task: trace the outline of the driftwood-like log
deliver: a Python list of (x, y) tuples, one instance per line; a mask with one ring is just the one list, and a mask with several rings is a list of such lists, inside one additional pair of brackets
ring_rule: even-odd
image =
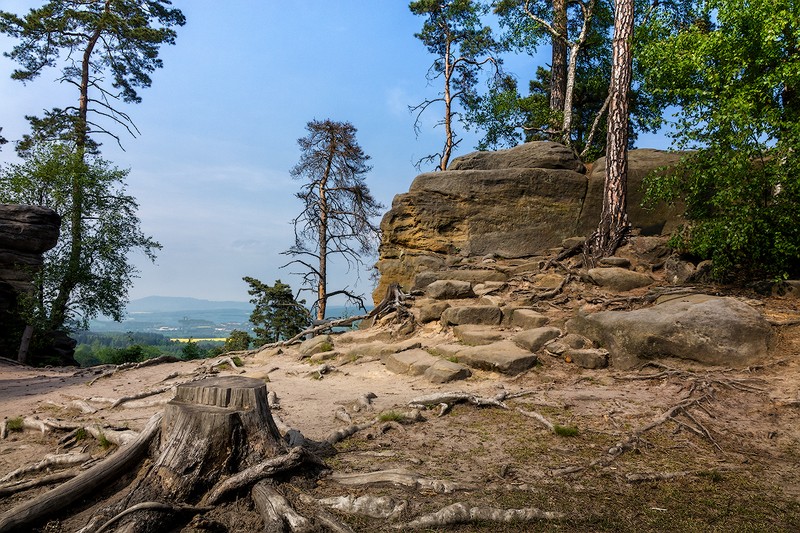
[(463, 392), (445, 392), (443, 393), (436, 393), (416, 398), (408, 402), (409, 406), (415, 407), (419, 406), (426, 407), (436, 406), (441, 404), (452, 405), (457, 403), (466, 402), (482, 407), (487, 406), (508, 409), (508, 406), (503, 402), (493, 398), (486, 398), (480, 397), (474, 394)]
[(472, 487), (445, 480), (425, 478), (416, 473), (402, 469), (390, 469), (365, 473), (356, 473), (352, 474), (334, 473), (329, 477), (330, 480), (345, 486), (392, 486), (406, 488), (414, 490), (431, 490), (437, 493), (450, 493), (460, 490), (468, 490)]
[(68, 453), (66, 454), (50, 454), (37, 463), (21, 467), (10, 472), (0, 479), (0, 483), (4, 483), (28, 473), (40, 471), (55, 466), (70, 466), (83, 463), (92, 459), (91, 453)]
[(465, 504), (459, 502), (446, 507), (437, 512), (421, 516), (409, 523), (397, 526), (397, 529), (420, 529), (441, 527), (451, 525), (478, 522), (489, 522), (508, 523), (527, 522), (537, 520), (558, 520), (564, 517), (563, 513), (544, 511), (534, 508), (510, 509), (502, 509), (486, 507), (469, 507)]
[(6, 496), (27, 490), (33, 488), (62, 482), (75, 477), (78, 472), (67, 470), (26, 481), (11, 482), (0, 485), (0, 497)]
[(10, 509), (0, 517), (0, 533), (22, 529), (40, 520), (47, 515), (55, 513), (84, 497), (107, 485), (117, 478), (130, 471), (146, 452), (151, 440), (158, 434), (162, 417), (160, 412), (150, 419), (136, 440), (85, 472), (50, 491)]

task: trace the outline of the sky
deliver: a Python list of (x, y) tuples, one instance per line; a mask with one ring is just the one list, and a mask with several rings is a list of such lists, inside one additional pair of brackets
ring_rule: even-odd
[[(418, 172), (414, 162), (441, 149), (444, 130), (432, 127), (439, 117), (434, 110), (424, 116), (419, 136), (414, 131), (414, 117), (407, 108), (437, 94), (438, 86), (430, 84), (425, 76), (433, 58), (414, 36), (423, 20), (409, 12), (406, 0), (306, 0), (292, 3), (270, 0), (172, 0), (187, 18), (186, 25), (177, 29), (177, 44), (160, 49), (164, 67), (154, 73), (152, 87), (139, 91), (142, 103), (123, 107), (141, 132), (135, 139), (119, 129), (123, 150), (111, 138), (103, 139), (102, 156), (119, 168), (130, 169), (126, 191), (138, 200), (142, 230), (164, 245), (154, 264), (138, 253), (130, 258), (140, 272), (129, 294), (131, 300), (153, 295), (244, 301), (249, 298), (243, 276), (251, 276), (270, 284), (277, 278), (297, 289), (301, 283), (291, 268), (279, 268), (290, 259), (280, 253), (291, 246), (295, 237), (290, 222), (302, 208), (294, 195), (300, 184), (288, 175), (301, 156), (296, 140), (306, 134), (305, 125), (312, 120), (350, 121), (357, 129), (357, 139), (374, 166), (365, 180), (376, 198), (388, 209), (394, 196), (405, 192)], [(74, 105), (76, 98), (71, 88), (57, 82), (58, 69), (51, 69), (26, 86), (10, 79), (13, 63), (5, 57), (0, 58), (0, 128), (10, 142), (29, 131), (25, 115), (40, 115), (44, 109)], [(348, 287), (367, 295), (373, 290), (368, 271), (352, 272), (334, 258), (329, 289)], [(506, 58), (506, 69), (526, 81), (550, 52), (543, 48), (537, 58), (525, 55)], [(43, 2), (4, 0), (0, 9), (20, 14)], [(639, 147), (666, 148), (668, 143), (662, 136), (640, 136)], [(461, 130), (465, 137), (456, 155), (472, 152), (479, 137)], [(0, 153), (0, 163), (17, 162), (11, 142)], [(0, 50), (9, 51), (15, 41), (0, 36)], [(365, 258), (369, 266), (378, 258)]]

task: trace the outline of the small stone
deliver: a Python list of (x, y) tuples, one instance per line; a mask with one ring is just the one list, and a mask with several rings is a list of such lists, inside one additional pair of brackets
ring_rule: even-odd
[(453, 332), (457, 339), (464, 344), (473, 346), (490, 344), (504, 339), (505, 335), (499, 330), (492, 326), (476, 325), (467, 324), (453, 327)]
[(439, 359), (425, 371), (424, 375), (430, 382), (439, 384), (453, 381), (466, 379), (471, 376), (471, 371), (463, 365), (443, 359)]
[(474, 296), (472, 289), (471, 283), (466, 281), (452, 280), (438, 280), (428, 284), (425, 290), (426, 294), (429, 298), (438, 300), (457, 299), (470, 298)]
[(619, 267), (606, 267), (589, 269), (588, 274), (596, 284), (602, 287), (621, 292), (651, 285), (654, 281), (650, 276)]
[(446, 325), (475, 324), (494, 325), (500, 324), (502, 313), (499, 307), (488, 305), (478, 305), (476, 306), (469, 306), (451, 307), (447, 309), (442, 313), (441, 318), (442, 322)]
[(443, 312), (450, 307), (450, 304), (446, 302), (437, 302), (421, 306), (419, 311), (419, 321), (422, 323), (432, 322), (440, 319)]
[(600, 265), (617, 267), (624, 268), (628, 268), (632, 265), (629, 259), (619, 257), (612, 256), (610, 257), (601, 258), (599, 262)]
[(535, 329), (543, 326), (549, 322), (549, 318), (546, 316), (531, 309), (514, 309), (511, 318), (511, 325), (525, 329)]
[(590, 369), (599, 369), (608, 367), (608, 352), (601, 349), (590, 348), (586, 349), (568, 349), (565, 353), (565, 359), (583, 368)]
[(333, 343), (331, 335), (318, 335), (301, 343), (298, 348), (300, 355), (307, 357), (323, 352), (333, 350)]
[(516, 345), (532, 352), (536, 352), (545, 345), (548, 341), (557, 338), (561, 335), (561, 331), (557, 328), (553, 327), (542, 327), (529, 330), (523, 331), (515, 335), (512, 339)]

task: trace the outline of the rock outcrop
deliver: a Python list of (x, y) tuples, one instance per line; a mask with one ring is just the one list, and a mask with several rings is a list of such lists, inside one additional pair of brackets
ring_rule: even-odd
[[(389, 284), (397, 282), (406, 290), (423, 287), (436, 279), (436, 271), (452, 265), (461, 258), (492, 256), (515, 258), (535, 256), (560, 245), (567, 238), (591, 233), (599, 220), (605, 166), (604, 159), (597, 160), (588, 176), (584, 166), (571, 150), (557, 143), (543, 141), (527, 143), (507, 150), (493, 152), (476, 152), (454, 159), (448, 170), (421, 174), (413, 182), (408, 193), (397, 195), (381, 224), (383, 234), (378, 265), (381, 280), (374, 293), (379, 301)], [(662, 205), (653, 211), (640, 208), (642, 196), (642, 178), (650, 171), (677, 163), (681, 154), (650, 150), (632, 150), (629, 156), (629, 214), (632, 224), (646, 233), (658, 233), (675, 228), (680, 210)], [(422, 272), (426, 282), (415, 278)]]
[(11, 358), (16, 358), (24, 325), (17, 315), (17, 307), (21, 296), (33, 290), (31, 283), (34, 274), (42, 264), (42, 254), (57, 244), (61, 218), (51, 209), (35, 206), (0, 204), (0, 355)]

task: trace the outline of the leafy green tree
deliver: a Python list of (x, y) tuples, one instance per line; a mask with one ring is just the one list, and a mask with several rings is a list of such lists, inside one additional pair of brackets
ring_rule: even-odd
[(181, 352), (184, 360), (191, 360), (200, 359), (204, 357), (204, 351), (199, 347), (197, 342), (190, 338), (182, 347)]
[(442, 91), (436, 98), (428, 99), (409, 109), (416, 114), (415, 130), (419, 132), (420, 116), (433, 104), (444, 104), (444, 115), (437, 125), (442, 125), (445, 130), (445, 141), (442, 151), (421, 159), (419, 164), (438, 161), (437, 169), (446, 170), (453, 151), (461, 141), (454, 129), (454, 122), (461, 118), (462, 111), (473, 107), (478, 96), (476, 89), (482, 67), (493, 63), (499, 69), (498, 54), (501, 48), (492, 35), (491, 28), (481, 24), (481, 17), (489, 10), (486, 6), (472, 0), (417, 0), (409, 4), (410, 12), (425, 18), (421, 31), (415, 35), (435, 58), (428, 72), (428, 81), (441, 80)]
[(672, 241), (682, 251), (713, 260), (715, 276), (722, 278), (736, 274), (781, 277), (800, 274), (800, 112), (800, 11), (792, 0), (702, 0), (694, 4), (699, 14), (692, 25), (676, 26), (666, 13), (652, 19), (649, 29), (655, 39), (640, 55), (649, 88), (679, 109), (674, 137), (678, 147), (697, 150), (686, 158), (679, 173), (651, 180), (650, 191), (651, 199), (684, 199), (687, 223)]
[(252, 341), (252, 339), (247, 332), (239, 330), (233, 330), (225, 342), (223, 350), (226, 352), (248, 350)]
[(367, 163), (370, 157), (364, 153), (356, 138), (356, 128), (348, 122), (322, 121), (313, 120), (306, 125), (308, 135), (297, 140), (301, 150), (300, 162), (291, 170), (292, 178), (305, 181), (297, 195), (303, 205), (303, 211), (294, 219), (295, 245), (284, 253), (296, 258), (286, 265), (301, 265), (305, 270), (302, 274), (305, 287), (300, 290), (316, 292), (316, 299), (313, 304), (318, 320), (325, 320), (327, 302), (332, 296), (343, 295), (363, 308), (363, 296), (355, 294), (347, 287), (331, 291), (328, 287), (328, 262), (334, 256), (343, 258), (349, 266), (358, 269), (364, 265), (363, 256), (374, 253), (379, 239), (379, 230), (372, 220), (380, 215), (383, 207), (372, 195), (365, 181), (366, 174), (372, 169)]
[(250, 318), (251, 323), (255, 326), (253, 330), (256, 335), (255, 343), (261, 345), (288, 339), (293, 337), (305, 329), (311, 322), (309, 311), (304, 307), (305, 300), (297, 301), (292, 293), (291, 287), (277, 279), (272, 287), (252, 277), (246, 277), (242, 279), (250, 285), (248, 292), (252, 297), (250, 301), (255, 306)]
[[(138, 271), (128, 261), (128, 253), (140, 251), (152, 260), (160, 245), (141, 231), (135, 199), (126, 194), (124, 180), (128, 172), (111, 166), (108, 162), (96, 155), (81, 156), (64, 144), (39, 143), (27, 152), (23, 163), (10, 165), (0, 172), (0, 202), (48, 206), (62, 217), (62, 237), (54, 248), (46, 253), (44, 265), (37, 278), (38, 293), (30, 303), (29, 323), (37, 325), (40, 329), (55, 330), (65, 326), (75, 329), (85, 329), (90, 319), (102, 313), (121, 321), (129, 289)], [(73, 239), (76, 234), (72, 225), (79, 213), (81, 250), (77, 265), (73, 265)], [(81, 205), (73, 205), (72, 185), (79, 182)], [(72, 288), (68, 293), (63, 292), (64, 280), (68, 274)]]
[(119, 142), (119, 136), (112, 131), (112, 124), (120, 126), (133, 135), (137, 130), (129, 116), (115, 106), (116, 102), (137, 103), (141, 100), (136, 89), (150, 87), (152, 71), (163, 66), (158, 54), (161, 44), (174, 44), (176, 32), (171, 28), (185, 24), (185, 19), (180, 10), (171, 8), (170, 0), (109, 0), (88, 2), (84, 0), (52, 0), (22, 16), (0, 10), (0, 31), (20, 41), (6, 55), (21, 66), (12, 73), (12, 78), (26, 83), (35, 79), (47, 68), (60, 67), (59, 81), (75, 88), (75, 104), (46, 111), (43, 117), (29, 117), (33, 132), (17, 146), (22, 155), (43, 140), (64, 142), (74, 149), (69, 195), (72, 209), (68, 214), (69, 249), (67, 259), (61, 266), (49, 320), (53, 330), (63, 327), (68, 317), (69, 303), (79, 295), (89, 255), (86, 249), (84, 226), (90, 215), (82, 210), (87, 203), (84, 197), (92, 186), (87, 156), (99, 147), (91, 135), (98, 133), (110, 135)]

